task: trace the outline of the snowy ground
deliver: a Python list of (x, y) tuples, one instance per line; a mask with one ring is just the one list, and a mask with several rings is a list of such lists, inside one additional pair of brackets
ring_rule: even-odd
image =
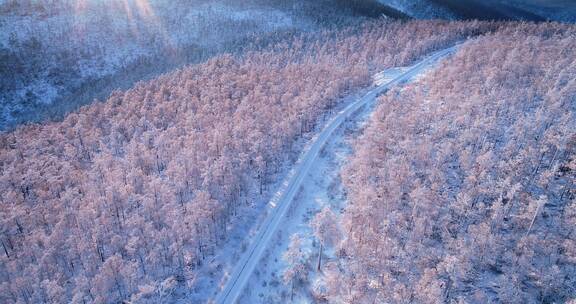
[[(272, 243), (272, 247), (267, 250), (245, 291), (239, 303), (286, 303), (290, 296), (290, 287), (283, 284), (282, 279), (282, 272), (288, 266), (282, 257), (288, 246), (291, 236), (295, 234), (300, 235), (303, 241), (303, 250), (310, 259), (310, 272), (314, 269), (313, 265), (317, 257), (318, 248), (309, 224), (314, 215), (326, 206), (330, 207), (337, 215), (345, 205), (345, 197), (342, 192), (339, 172), (351, 151), (349, 141), (351, 135), (356, 133), (360, 119), (355, 119), (347, 122), (333, 137), (322, 151), (309, 174), (308, 174), (298, 195), (281, 226), (282, 227), (275, 235)], [(309, 291), (311, 286), (300, 288), (294, 299), (294, 303), (311, 303)]]
[(379, 86), (383, 85), (388, 82), (399, 76), (408, 70), (409, 69), (404, 67), (401, 67), (397, 68), (392, 68), (378, 73), (374, 75), (373, 76), (372, 78), (374, 85)]

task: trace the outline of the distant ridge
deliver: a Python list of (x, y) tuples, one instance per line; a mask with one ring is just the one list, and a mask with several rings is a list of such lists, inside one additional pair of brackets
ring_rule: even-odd
[(364, 16), (376, 18), (384, 15), (392, 18), (405, 20), (413, 18), (407, 14), (391, 6), (385, 4), (381, 2), (374, 0), (336, 0), (341, 4), (350, 7), (354, 11), (359, 14)]
[(465, 19), (494, 20), (515, 20), (538, 21), (546, 21), (546, 18), (519, 8), (508, 5), (497, 3), (487, 3), (474, 0), (430, 0), (430, 1), (443, 6)]

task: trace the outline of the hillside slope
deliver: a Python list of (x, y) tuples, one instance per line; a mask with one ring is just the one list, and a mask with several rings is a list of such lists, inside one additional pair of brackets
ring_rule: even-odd
[(452, 60), (418, 82), (401, 91), (393, 91), (383, 97), (363, 136), (356, 143), (355, 154), (341, 175), (349, 201), (340, 223), (346, 239), (335, 248), (339, 258), (326, 266), (323, 278), (328, 290), (321, 296), (333, 302), (362, 303), (440, 303), (444, 302), (501, 303), (548, 303), (565, 302), (576, 298), (576, 187), (576, 46), (574, 26), (555, 24), (510, 24), (499, 31), (465, 44)]
[(369, 84), (372, 71), (410, 63), (427, 53), (468, 37), (494, 30), (495, 24), (433, 21), (395, 22), (380, 20), (344, 29), (299, 35), (260, 51), (239, 56), (223, 55), (201, 64), (193, 65), (136, 86), (125, 92), (116, 92), (105, 102), (91, 104), (67, 116), (63, 121), (22, 127), (0, 136), (0, 302), (78, 302), (162, 301), (168, 292), (171, 298), (183, 297), (194, 302), (207, 301), (209, 290), (196, 287), (205, 283), (212, 288), (218, 287), (210, 282), (223, 275), (221, 267), (200, 278), (204, 264), (222, 248), (235, 224), (249, 220), (241, 210), (260, 206), (256, 203), (267, 198), (266, 187), (297, 148), (296, 142), (310, 132), (321, 117), (338, 105), (343, 95)]
[(247, 48), (257, 48), (280, 39), (281, 33), (315, 31), (325, 28), (359, 23), (375, 11), (379, 17), (379, 10), (368, 4), (361, 7), (335, 0), (303, 1), (277, 1), (247, 0), (242, 2), (227, 0), (208, 1), (204, 0), (183, 1), (141, 0), (113, 1), (89, 0), (67, 0), (39, 1), (33, 0), (10, 0), (0, 3), (0, 72), (3, 76), (0, 80), (0, 130), (9, 129), (25, 122), (61, 118), (67, 113), (96, 99), (106, 99), (114, 89), (129, 89), (136, 81), (149, 79), (187, 64), (200, 62), (223, 52), (238, 53)]

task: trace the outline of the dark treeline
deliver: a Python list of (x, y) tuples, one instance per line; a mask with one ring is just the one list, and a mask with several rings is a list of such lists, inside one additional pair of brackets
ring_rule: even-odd
[(546, 18), (525, 10), (504, 3), (493, 1), (465, 0), (430, 0), (449, 9), (457, 15), (465, 19), (494, 20), (498, 20), (502, 21), (507, 20), (544, 21), (546, 21)]

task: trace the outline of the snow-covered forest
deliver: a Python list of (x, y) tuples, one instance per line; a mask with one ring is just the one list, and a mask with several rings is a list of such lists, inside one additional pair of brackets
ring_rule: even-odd
[[(0, 130), (12, 129), (20, 124), (62, 118), (66, 114), (96, 99), (105, 100), (114, 89), (130, 89), (137, 81), (150, 79), (185, 65), (200, 62), (224, 52), (236, 53), (260, 48), (293, 32), (307, 32), (359, 23), (370, 17), (383, 15), (407, 18), (428, 19), (440, 18), (449, 20), (477, 18), (481, 13), (466, 14), (446, 4), (454, 1), (408, 0), (245, 0), (241, 1), (227, 0), (106, 0), (1, 0), (0, 5), (0, 117)], [(559, 0), (547, 1), (545, 6), (533, 1), (512, 1), (515, 7), (544, 20), (576, 21), (576, 5), (563, 4), (570, 1)], [(494, 5), (506, 1), (490, 0)], [(462, 0), (468, 2), (477, 0)]]
[(392, 90), (384, 96), (361, 137), (356, 142), (354, 155), (341, 175), (349, 203), (338, 223), (344, 235), (334, 247), (337, 257), (325, 264), (322, 277), (326, 288), (315, 295), (332, 303), (564, 303), (576, 297), (576, 53), (575, 27), (557, 24), (505, 24), (497, 31), (464, 44), (456, 55), (418, 82), (400, 90)]
[(27, 121), (36, 121), (59, 117), (97, 98), (105, 100), (113, 89), (130, 87), (139, 80), (153, 77), (185, 64), (199, 62), (223, 52), (239, 52), (246, 48), (257, 48), (275, 38), (264, 39), (266, 34), (279, 36), (284, 32), (314, 31), (322, 28), (357, 23), (363, 19), (349, 5), (339, 5), (333, 0), (301, 1), (277, 1), (249, 0), (241, 1), (221, 0), (215, 1), (149, 0), (104, 1), (100, 0), (7, 0), (0, 3), (0, 130), (10, 128)]
[(565, 22), (576, 21), (576, 5), (566, 0), (241, 0), (0, 0), (0, 303), (218, 303), (369, 303), (576, 303), (576, 25)]
[(173, 288), (194, 288), (196, 270), (226, 241), (227, 225), (240, 207), (262, 192), (270, 177), (293, 149), (293, 143), (303, 134), (311, 130), (318, 118), (331, 110), (346, 93), (370, 83), (370, 72), (384, 68), (405, 65), (428, 53), (469, 37), (497, 29), (495, 23), (418, 21), (405, 23), (380, 20), (345, 29), (298, 35), (260, 51), (238, 56), (222, 55), (201, 64), (192, 65), (148, 82), (142, 82), (126, 92), (116, 92), (104, 103), (94, 103), (68, 115), (63, 121), (21, 127), (12, 132), (0, 134), (0, 238), (2, 249), (0, 268), (0, 297), (1, 302), (108, 303), (125, 300), (158, 302)]

